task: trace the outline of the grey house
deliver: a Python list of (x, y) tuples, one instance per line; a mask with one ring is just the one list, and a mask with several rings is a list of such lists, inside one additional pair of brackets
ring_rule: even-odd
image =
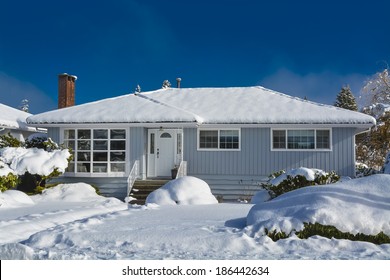
[(330, 106), (307, 101), (260, 87), (241, 87), (239, 88), (171, 88), (136, 94), (130, 94), (35, 115), (28, 118), (28, 124), (47, 128), (49, 137), (58, 142), (63, 143), (74, 151), (74, 159), (61, 180), (74, 181), (82, 181), (100, 186), (102, 193), (122, 198), (126, 196), (128, 175), (136, 171), (138, 180), (170, 177), (172, 169), (179, 167), (181, 172), (203, 179), (209, 183), (214, 194), (230, 198), (242, 196), (256, 184), (275, 171), (301, 167), (318, 168), (327, 171), (333, 170), (341, 175), (354, 177), (355, 173), (355, 135), (371, 128), (375, 123), (375, 119), (367, 115)]

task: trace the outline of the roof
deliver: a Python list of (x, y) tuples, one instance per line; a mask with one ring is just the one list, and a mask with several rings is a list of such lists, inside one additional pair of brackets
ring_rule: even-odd
[(25, 112), (8, 106), (0, 103), (0, 127), (3, 128), (16, 129), (28, 131), (36, 131), (36, 128), (28, 126), (26, 120), (29, 116), (33, 116), (30, 114)]
[(136, 94), (130, 94), (48, 112), (29, 117), (28, 122), (34, 124), (87, 123), (151, 123), (174, 122), (190, 122), (200, 124), (348, 124), (370, 126), (375, 125), (375, 119), (368, 115), (327, 105), (311, 102), (257, 86), (253, 87), (207, 88), (171, 88)]

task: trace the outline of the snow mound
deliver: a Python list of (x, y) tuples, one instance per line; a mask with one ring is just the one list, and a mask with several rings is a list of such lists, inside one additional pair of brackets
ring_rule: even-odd
[(0, 177), (5, 176), (6, 176), (10, 173), (16, 175), (15, 171), (11, 170), (8, 165), (4, 163), (0, 160)]
[(293, 178), (299, 175), (304, 177), (309, 181), (314, 181), (316, 177), (316, 174), (321, 175), (319, 176), (326, 175), (328, 174), (324, 171), (319, 169), (316, 169), (301, 167), (296, 169), (292, 169), (271, 180), (270, 181), (271, 184), (275, 186), (279, 185), (280, 183), (289, 177), (293, 177)]
[(15, 190), (8, 190), (4, 192), (0, 192), (0, 207), (3, 208), (8, 208), (25, 206), (32, 205), (34, 204), (33, 200), (27, 195), (23, 192)]
[(166, 184), (160, 188), (154, 191), (147, 197), (146, 202), (147, 204), (170, 205), (178, 205), (176, 204), (185, 205), (215, 204), (219, 203), (217, 200), (212, 194), (210, 188), (208, 184), (202, 180), (198, 178), (189, 176), (185, 176), (171, 181)]
[(267, 190), (261, 190), (257, 192), (256, 192), (254, 196), (251, 199), (251, 204), (255, 204), (262, 203), (271, 199), (271, 197), (268, 192)]
[(84, 202), (100, 200), (104, 200), (108, 198), (106, 198), (98, 195), (93, 187), (85, 183), (75, 183), (71, 184), (60, 184), (54, 187), (43, 190), (42, 194), (34, 196), (35, 201), (56, 201), (77, 202)]
[(56, 168), (58, 168), (58, 171), (63, 173), (67, 167), (68, 163), (67, 159), (71, 156), (67, 149), (61, 150), (55, 150), (51, 152), (48, 152), (42, 149), (34, 148), (28, 148), (28, 149), (20, 147), (16, 148), (10, 147), (0, 149), (0, 160), (8, 164), (10, 168), (14, 170), (18, 175), (22, 175), (28, 172), (31, 174), (49, 175)]
[(253, 235), (263, 235), (265, 228), (271, 231), (275, 230), (284, 232), (288, 234), (294, 230), (299, 231), (303, 229), (305, 223), (317, 223), (334, 226), (343, 232), (360, 233), (375, 235), (382, 231), (386, 234), (390, 236), (390, 175), (379, 174), (371, 176), (319, 187), (307, 187), (286, 193), (272, 200), (253, 206), (247, 216), (247, 224)]

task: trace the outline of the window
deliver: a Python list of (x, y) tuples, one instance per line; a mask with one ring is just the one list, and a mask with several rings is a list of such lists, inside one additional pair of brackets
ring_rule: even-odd
[(313, 129), (301, 130), (280, 130), (276, 129), (272, 131), (272, 148), (276, 150), (316, 150), (314, 149), (323, 150), (330, 150), (331, 145), (330, 142), (330, 129), (318, 130)]
[(67, 172), (86, 173), (106, 173), (125, 172), (126, 160), (126, 130), (122, 129), (64, 129), (64, 145), (73, 151), (73, 158), (68, 167)]
[(219, 129), (221, 130), (199, 130), (199, 138), (198, 145), (199, 149), (210, 150), (240, 150), (240, 129), (233, 129), (225, 130)]

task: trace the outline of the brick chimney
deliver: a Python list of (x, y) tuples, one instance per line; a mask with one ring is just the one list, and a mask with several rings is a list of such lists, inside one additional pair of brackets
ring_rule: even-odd
[(63, 73), (58, 75), (58, 109), (73, 106), (75, 105), (75, 82), (77, 78), (76, 76), (70, 75), (66, 73)]

